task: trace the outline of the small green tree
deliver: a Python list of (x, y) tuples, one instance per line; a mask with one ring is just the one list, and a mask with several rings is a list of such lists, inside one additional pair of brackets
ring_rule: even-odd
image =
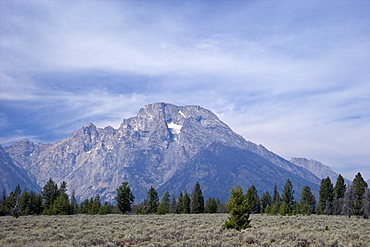
[(58, 196), (59, 194), (59, 192), (57, 184), (50, 178), (43, 188), (42, 192), (41, 193), (43, 197), (43, 205), (44, 209), (43, 214), (44, 214), (48, 215), (53, 214), (52, 209), (54, 202)]
[(229, 216), (227, 221), (224, 223), (223, 228), (226, 229), (235, 229), (239, 231), (251, 227), (250, 222), (251, 221), (249, 218), (251, 212), (250, 211), (250, 207), (248, 207), (243, 191), (241, 186), (236, 186), (231, 190), (231, 194), (229, 200), (227, 204), (227, 209), (229, 210), (230, 216)]
[(191, 198), (191, 212), (196, 214), (199, 213), (204, 213), (204, 198), (202, 194), (202, 190), (201, 190), (199, 182), (197, 181), (194, 187)]
[(19, 201), (20, 211), (20, 215), (26, 215), (31, 214), (31, 196), (29, 192), (25, 191), (24, 191), (20, 197)]
[(368, 188), (368, 185), (363, 178), (360, 172), (358, 172), (352, 182), (353, 187), (356, 199), (356, 203), (354, 205), (354, 214), (358, 216), (362, 215), (363, 214), (362, 209), (363, 205), (363, 197), (367, 188)]
[(130, 187), (128, 186), (128, 182), (124, 182), (116, 189), (117, 193), (116, 200), (117, 201), (117, 205), (120, 211), (124, 214), (125, 214), (129, 211), (131, 211), (131, 206), (133, 203), (135, 198), (131, 191)]
[(166, 214), (170, 212), (170, 195), (168, 191), (166, 191), (162, 199), (161, 198), (161, 203), (158, 205), (157, 214), (161, 215)]
[(51, 214), (60, 215), (68, 215), (72, 213), (72, 211), (68, 196), (66, 193), (60, 193), (60, 194), (56, 199), (53, 204)]
[(261, 199), (261, 212), (264, 213), (270, 213), (272, 203), (272, 199), (268, 191), (266, 191), (266, 192), (262, 194)]
[(291, 214), (293, 210), (294, 198), (293, 194), (294, 194), (293, 186), (290, 180), (288, 178), (285, 184), (282, 196), (282, 202), (286, 204), (287, 208), (286, 209), (286, 214)]
[(181, 190), (178, 198), (177, 205), (178, 213), (183, 213), (185, 211), (184, 208), (184, 199), (182, 191)]
[(337, 178), (335, 186), (333, 190), (334, 194), (334, 198), (344, 198), (346, 190), (347, 189), (346, 186), (343, 176), (340, 173)]
[(37, 194), (36, 192), (32, 191), (30, 192), (31, 208), (30, 207), (31, 214), (41, 214), (43, 210), (42, 204), (43, 198), (41, 194)]
[(277, 185), (275, 182), (273, 194), (272, 208), (271, 206), (270, 214), (275, 215), (277, 215), (279, 212), (279, 210), (281, 202), (281, 198), (279, 193), (277, 189)]
[(183, 202), (183, 211), (180, 213), (184, 213), (189, 214), (191, 212), (190, 209), (191, 203), (191, 199), (189, 195), (185, 189), (184, 193)]
[(88, 214), (89, 208), (89, 201), (90, 200), (86, 199), (85, 200), (81, 202), (79, 209), (79, 213), (82, 214)]
[(316, 202), (314, 195), (313, 195), (309, 186), (304, 186), (302, 189), (299, 207), (300, 214), (301, 213), (305, 215), (309, 215), (315, 212), (315, 208)]
[(147, 193), (147, 207), (145, 211), (146, 214), (154, 214), (157, 212), (159, 201), (158, 194), (155, 189), (154, 187), (150, 187), (149, 191)]
[(218, 209), (218, 206), (216, 201), (214, 197), (211, 197), (207, 199), (205, 206), (205, 213), (217, 213)]
[(113, 206), (109, 204), (109, 203), (105, 201), (104, 204), (105, 205), (102, 205), (99, 209), (98, 214), (101, 215), (111, 214), (113, 211)]
[(246, 203), (250, 209), (250, 212), (254, 214), (255, 213), (259, 213), (260, 211), (260, 202), (257, 191), (254, 185), (252, 185), (247, 191), (246, 196), (245, 194)]
[[(319, 194), (318, 211), (317, 213), (320, 214), (324, 214), (325, 208), (329, 209), (328, 208), (333, 201), (333, 195), (334, 197), (333, 190), (334, 192), (333, 185), (329, 177), (322, 179), (320, 186)], [(325, 205), (329, 204), (329, 206), (328, 207)]]

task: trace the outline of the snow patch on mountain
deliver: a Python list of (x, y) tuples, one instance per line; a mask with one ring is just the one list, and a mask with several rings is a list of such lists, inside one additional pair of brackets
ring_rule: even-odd
[(168, 123), (168, 125), (167, 125), (170, 130), (171, 130), (172, 134), (178, 134), (176, 135), (180, 134), (182, 126), (183, 125), (174, 124), (176, 123), (170, 122), (172, 123)]
[(187, 118), (185, 114), (180, 110), (179, 113), (181, 115), (185, 118)]

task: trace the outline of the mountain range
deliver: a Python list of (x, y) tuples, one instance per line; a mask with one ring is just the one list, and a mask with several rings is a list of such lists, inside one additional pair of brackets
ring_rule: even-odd
[[(230, 189), (236, 185), (240, 185), (245, 189), (254, 184), (259, 193), (273, 190), (275, 182), (281, 192), (287, 179), (292, 181), (295, 190), (298, 195), (304, 185), (308, 185), (317, 195), (322, 175), (332, 176), (331, 170), (317, 164), (312, 165), (299, 159), (286, 160), (262, 146), (246, 140), (234, 132), (212, 112), (199, 106), (178, 106), (167, 103), (155, 103), (144, 106), (136, 116), (124, 120), (117, 129), (112, 127), (98, 128), (91, 122), (61, 141), (50, 144), (38, 144), (25, 140), (4, 148), (0, 147), (1, 176), (2, 186), (6, 191), (13, 190), (17, 183), (34, 190), (40, 190), (51, 177), (57, 184), (66, 180), (69, 192), (74, 190), (78, 200), (84, 200), (99, 193), (102, 199), (113, 202), (116, 194), (116, 188), (123, 182), (127, 180), (138, 202), (142, 201), (151, 185), (156, 188), (160, 194), (167, 190), (176, 197), (181, 190), (191, 191), (198, 180), (205, 197), (213, 196), (227, 201)], [(321, 173), (316, 172), (321, 169)]]

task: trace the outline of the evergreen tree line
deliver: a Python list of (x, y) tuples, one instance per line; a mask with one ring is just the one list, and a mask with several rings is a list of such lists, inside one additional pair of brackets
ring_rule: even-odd
[(294, 192), (292, 182), (288, 179), (285, 184), (282, 196), (278, 192), (276, 184), (275, 185), (272, 198), (267, 190), (259, 199), (255, 186), (252, 185), (244, 195), (241, 185), (233, 188), (228, 202), (226, 206), (230, 214), (228, 218), (223, 225), (223, 229), (235, 229), (239, 231), (251, 227), (250, 222), (250, 214), (255, 213), (261, 213), (287, 215), (300, 214), (309, 215), (313, 213), (332, 215), (345, 215), (351, 218), (351, 215), (362, 216), (366, 219), (369, 219), (370, 209), (370, 191), (367, 184), (362, 177), (359, 172), (355, 177), (348, 189), (342, 176), (338, 176), (335, 187), (331, 182), (329, 177), (322, 179), (320, 186), (318, 204), (309, 186), (303, 186), (299, 203), (294, 200)]
[(274, 215), (291, 215), (300, 214), (309, 215), (313, 213), (331, 215), (345, 215), (351, 218), (351, 215), (362, 216), (368, 220), (370, 213), (370, 191), (367, 184), (358, 172), (348, 189), (344, 179), (340, 174), (334, 187), (329, 177), (322, 179), (320, 186), (318, 203), (309, 186), (304, 186), (302, 189), (299, 202), (295, 200), (293, 186), (289, 178), (286, 182), (282, 194), (280, 195), (275, 184), (272, 197), (268, 191), (264, 192), (260, 198), (259, 197), (256, 188), (252, 185), (247, 191), (242, 200), (245, 205), (247, 212), (252, 213), (264, 213)]
[(16, 217), (20, 215), (40, 214), (51, 215), (84, 214), (101, 214), (134, 212), (138, 214), (160, 214), (175, 213), (179, 214), (198, 213), (221, 213), (230, 212), (233, 207), (230, 201), (235, 200), (241, 203), (242, 211), (248, 214), (259, 213), (287, 215), (302, 214), (309, 215), (314, 213), (332, 215), (345, 215), (349, 217), (353, 215), (369, 218), (370, 212), (370, 191), (367, 184), (358, 172), (348, 189), (342, 176), (338, 176), (335, 187), (329, 177), (322, 179), (320, 186), (318, 203), (309, 186), (302, 187), (299, 203), (294, 198), (293, 186), (289, 178), (285, 184), (281, 197), (275, 183), (272, 197), (267, 190), (259, 197), (255, 185), (251, 186), (244, 195), (240, 190), (241, 186), (238, 190), (232, 189), (232, 193), (237, 191), (237, 195), (242, 194), (244, 198), (232, 199), (233, 194), (230, 195), (229, 202), (230, 206), (213, 197), (208, 198), (205, 203), (199, 182), (196, 182), (192, 193), (188, 194), (186, 190), (181, 191), (177, 199), (166, 191), (160, 201), (155, 188), (150, 188), (144, 201), (137, 205), (133, 204), (135, 198), (127, 182), (122, 183), (117, 189), (116, 205), (111, 205), (107, 202), (102, 203), (98, 193), (94, 198), (86, 199), (78, 204), (73, 190), (70, 199), (67, 194), (67, 184), (63, 181), (59, 186), (51, 179), (46, 183), (40, 194), (26, 191), (22, 192), (19, 185), (7, 197), (5, 191), (0, 201), (0, 215), (12, 215)]
[(59, 186), (50, 178), (39, 194), (33, 191), (28, 192), (27, 190), (22, 192), (19, 185), (16, 186), (15, 190), (9, 193), (9, 197), (4, 190), (0, 203), (0, 215), (12, 215), (15, 217), (29, 215), (37, 215), (41, 214), (48, 215), (60, 215), (83, 214), (107, 214), (120, 212), (117, 208), (107, 202), (102, 203), (98, 194), (93, 198), (83, 200), (79, 206), (75, 197), (75, 192), (73, 191), (70, 198), (67, 193), (67, 184), (64, 180)]
[(199, 182), (197, 181), (191, 194), (188, 194), (186, 190), (180, 192), (177, 199), (173, 196), (171, 197), (168, 191), (166, 191), (160, 201), (158, 194), (152, 186), (148, 191), (144, 201), (139, 204), (134, 206), (134, 210), (136, 214), (165, 214), (169, 213), (178, 214), (187, 214), (194, 213), (192, 214), (207, 213), (226, 213), (226, 205), (217, 198), (212, 197), (208, 198), (205, 202)]

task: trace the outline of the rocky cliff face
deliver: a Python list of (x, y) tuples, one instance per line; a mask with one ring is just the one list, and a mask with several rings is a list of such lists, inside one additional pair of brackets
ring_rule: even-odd
[(25, 170), (13, 161), (13, 159), (6, 153), (0, 144), (0, 194), (2, 197), (3, 192), (8, 193), (14, 191), (15, 187), (19, 184), (22, 189), (27, 188), (28, 190), (39, 191), (41, 187), (37, 186), (35, 178)]
[[(92, 124), (87, 124), (64, 140), (53, 144), (34, 144), (28, 141), (19, 142), (7, 148), (6, 151), (9, 156), (36, 177), (38, 185), (42, 187), (50, 177), (57, 182), (66, 181), (70, 191), (75, 190), (77, 197), (85, 199), (99, 193), (103, 199), (113, 201), (115, 197), (115, 189), (124, 181), (128, 181), (138, 201), (143, 199), (149, 187), (159, 188), (165, 184), (169, 186), (171, 179), (189, 168), (189, 162), (203, 150), (216, 143), (226, 146), (250, 151), (264, 160), (290, 173), (295, 174), (305, 181), (309, 181), (317, 184), (321, 181), (306, 169), (296, 166), (261, 146), (247, 141), (235, 133), (212, 112), (198, 106), (177, 106), (165, 103), (154, 103), (146, 106), (140, 110), (137, 116), (124, 120), (118, 129), (110, 127), (98, 128)], [(229, 184), (224, 184), (226, 192), (235, 185), (235, 181), (230, 181)], [(219, 173), (223, 173), (223, 168), (219, 167)], [(263, 179), (263, 173), (259, 175)], [(187, 180), (187, 176), (181, 179)]]
[[(329, 167), (323, 164), (322, 163), (312, 159), (309, 160), (305, 158), (291, 158), (290, 162), (300, 167), (302, 167), (306, 169), (321, 179), (328, 177), (330, 178), (331, 182), (335, 185), (337, 179), (339, 174), (335, 172)], [(347, 179), (344, 180), (347, 184), (351, 183), (351, 181)]]

